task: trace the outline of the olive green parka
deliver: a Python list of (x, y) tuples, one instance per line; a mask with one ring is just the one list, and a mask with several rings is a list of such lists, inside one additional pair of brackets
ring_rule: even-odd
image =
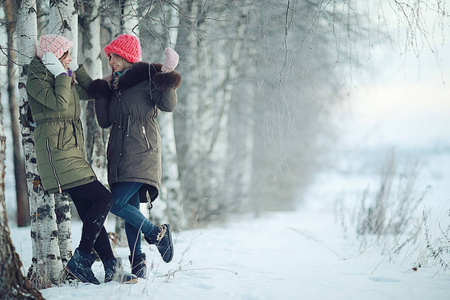
[(31, 113), (36, 126), (34, 133), (35, 147), (38, 170), (44, 190), (50, 193), (58, 192), (95, 181), (96, 177), (86, 158), (82, 124), (80, 118), (80, 99), (89, 100), (86, 90), (92, 80), (82, 65), (76, 72), (76, 81), (71, 77), (63, 74), (55, 77), (48, 71), (39, 58), (35, 57), (31, 62), (27, 71), (28, 76), (26, 87)]
[(161, 167), (161, 140), (160, 129), (156, 119), (160, 111), (171, 112), (175, 109), (178, 100), (176, 90), (181, 85), (181, 76), (178, 72), (162, 73), (160, 64), (150, 64), (143, 62), (139, 62), (126, 69), (118, 79), (117, 88), (113, 87), (111, 76), (103, 79), (94, 80), (89, 87), (89, 93), (96, 101), (95, 106), (97, 119), (100, 126), (104, 128), (111, 128), (107, 151), (108, 169), (108, 179), (110, 187), (117, 182), (139, 182), (144, 184), (139, 193), (141, 202), (152, 201), (158, 196), (161, 183), (162, 172)]

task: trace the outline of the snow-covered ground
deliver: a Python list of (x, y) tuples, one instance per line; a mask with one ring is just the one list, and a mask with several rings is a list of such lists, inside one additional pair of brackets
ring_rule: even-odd
[[(442, 268), (434, 264), (423, 266), (416, 271), (411, 268), (416, 266), (416, 259), (390, 261), (375, 248), (368, 248), (362, 253), (354, 239), (345, 236), (335, 214), (336, 195), (343, 190), (356, 191), (367, 183), (360, 177), (346, 178), (333, 171), (319, 178), (316, 187), (312, 188), (305, 203), (293, 212), (266, 213), (257, 218), (251, 215), (237, 216), (225, 224), (215, 224), (205, 228), (180, 232), (174, 235), (176, 253), (172, 262), (168, 264), (163, 263), (155, 248), (144, 245), (151, 271), (147, 279), (141, 279), (135, 285), (125, 285), (114, 282), (98, 285), (84, 284), (56, 287), (40, 291), (46, 299), (76, 300), (103, 299), (225, 299), (338, 299), (377, 300), (450, 299), (450, 273), (440, 272)], [(426, 201), (431, 207), (449, 207), (448, 184), (450, 172), (442, 169), (443, 165), (450, 165), (450, 151), (429, 156), (426, 160), (423, 184), (432, 183), (433, 191)], [(11, 236), (24, 265), (24, 274), (31, 262), (31, 246), (28, 228), (12, 228)], [(79, 240), (80, 232), (80, 222), (72, 222), (74, 248)], [(126, 248), (115, 248), (116, 254), (123, 259), (128, 270)], [(103, 280), (103, 270), (100, 262), (95, 262), (94, 271), (99, 279)]]

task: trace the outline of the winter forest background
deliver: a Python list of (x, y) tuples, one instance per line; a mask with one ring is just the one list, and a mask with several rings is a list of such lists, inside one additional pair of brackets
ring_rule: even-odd
[[(52, 196), (43, 193), (33, 159), (32, 126), (26, 117), (27, 101), (24, 89), (26, 65), (34, 55), (37, 37), (49, 33), (62, 34), (74, 41), (73, 57), (84, 64), (93, 78), (101, 78), (110, 72), (102, 48), (120, 33), (135, 34), (140, 38), (144, 61), (163, 63), (165, 47), (173, 47), (180, 55), (178, 70), (184, 79), (178, 92), (179, 102), (174, 114), (161, 114), (159, 118), (163, 144), (163, 191), (148, 216), (157, 223), (168, 221), (179, 231), (202, 227), (215, 222), (222, 222), (239, 213), (257, 217), (269, 211), (296, 211), (319, 186), (333, 180), (340, 187), (334, 192), (336, 217), (345, 232), (355, 234), (361, 245), (378, 243), (382, 251), (397, 251), (422, 242), (421, 254), (429, 264), (438, 264), (443, 272), (448, 269), (450, 245), (448, 194), (439, 204), (439, 211), (448, 213), (441, 219), (422, 208), (432, 189), (420, 179), (420, 171), (428, 154), (449, 156), (449, 93), (438, 95), (449, 78), (449, 1), (434, 0), (344, 1), (333, 0), (139, 1), (112, 0), (104, 1), (4, 1), (0, 2), (1, 39), (0, 76), (3, 129), (2, 147), (6, 170), (3, 179), (6, 186), (5, 202), (9, 226), (30, 227), (32, 233), (33, 261), (27, 276), (33, 288), (40, 289), (59, 284), (61, 271), (71, 254), (70, 220), (72, 212), (67, 194)], [(88, 157), (101, 181), (106, 185), (105, 148), (108, 132), (97, 127), (92, 103), (84, 105), (84, 126)], [(414, 86), (426, 86), (420, 101)], [(115, 232), (120, 237), (123, 224), (117, 219)], [(15, 257), (2, 249), (0, 258)], [(6, 245), (7, 234), (1, 233), (2, 247)], [(422, 117), (411, 122), (412, 111)], [(5, 228), (6, 219), (0, 215), (1, 229)], [(395, 97), (401, 100), (400, 104), (392, 104)], [(363, 187), (356, 192), (351, 186)]]

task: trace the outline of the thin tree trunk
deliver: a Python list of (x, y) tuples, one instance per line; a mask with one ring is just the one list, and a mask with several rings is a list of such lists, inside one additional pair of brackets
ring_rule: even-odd
[[(161, 128), (162, 156), (162, 175), (161, 200), (166, 205), (162, 215), (152, 212), (152, 216), (154, 216), (157, 223), (163, 223), (168, 222), (173, 226), (175, 230), (182, 230), (186, 225), (186, 221), (184, 216), (183, 203), (183, 197), (179, 175), (178, 168), (175, 133), (173, 113), (161, 113), (158, 117), (158, 122)], [(179, 19), (178, 11), (171, 7), (168, 16), (168, 23), (166, 24), (169, 29), (168, 47), (175, 48), (177, 43)], [(179, 1), (174, 1), (173, 5), (179, 5)]]
[[(228, 202), (227, 210), (235, 212), (244, 206), (248, 206), (249, 200), (249, 188), (251, 185), (251, 160), (253, 149), (252, 145), (248, 136), (250, 132), (248, 129), (251, 118), (250, 105), (241, 103), (240, 99), (253, 99), (245, 96), (251, 96), (251, 92), (246, 89), (241, 89), (240, 83), (235, 80), (238, 78), (238, 71), (239, 61), (245, 50), (243, 44), (245, 40), (245, 33), (247, 28), (249, 12), (252, 6), (251, 1), (245, 0), (240, 9), (242, 9), (241, 16), (235, 30), (236, 34), (233, 38), (233, 46), (231, 50), (231, 55), (224, 82), (224, 97), (223, 101), (224, 105), (222, 113), (218, 123), (219, 127), (217, 131), (225, 135), (224, 140), (226, 138), (223, 156), (225, 175), (221, 180), (225, 182), (240, 183), (234, 185), (234, 189), (224, 189), (219, 193), (224, 196), (223, 200)], [(233, 111), (237, 117), (233, 120)]]
[[(84, 63), (86, 69), (93, 79), (98, 79), (103, 77), (101, 56), (100, 21), (99, 9), (101, 1), (97, 0), (89, 2), (84, 2), (82, 5), (83, 14), (80, 20), (80, 25), (83, 29), (84, 34), (82, 36)], [(106, 149), (107, 138), (109, 130), (102, 129), (98, 124), (95, 116), (94, 101), (88, 101), (85, 106), (85, 114), (86, 134), (85, 141), (87, 157), (89, 163), (93, 168), (100, 182), (107, 185), (107, 170)]]
[(200, 19), (199, 15), (200, 7), (199, 1), (193, 0), (180, 2), (180, 11), (187, 15), (197, 19), (193, 21), (185, 17), (180, 20), (180, 27), (185, 29), (185, 34), (178, 35), (177, 42), (179, 55), (187, 64), (178, 66), (183, 78), (183, 85), (178, 92), (178, 97), (183, 100), (178, 102), (178, 110), (182, 111), (184, 115), (175, 115), (174, 119), (179, 168), (181, 177), (182, 191), (185, 199), (184, 204), (184, 209), (188, 227), (196, 225), (199, 218), (200, 213), (198, 208), (204, 200), (203, 196), (199, 190), (199, 182), (203, 179), (195, 174), (194, 176), (195, 165), (201, 161), (197, 150), (202, 146), (198, 144), (198, 136), (195, 126), (199, 121), (196, 114), (199, 109), (199, 94), (200, 86), (204, 82), (200, 82), (201, 74), (205, 68), (201, 67), (191, 68), (191, 66), (198, 66), (202, 64), (197, 61), (196, 53), (200, 53), (204, 54), (197, 39), (197, 25), (196, 20)]
[(3, 300), (30, 299), (44, 299), (41, 294), (32, 287), (29, 281), (25, 278), (21, 272), (22, 263), (21, 262), (19, 256), (16, 252), (10, 237), (10, 231), (7, 219), (5, 199), (5, 168), (6, 146), (6, 137), (4, 136), (3, 121), (3, 111), (0, 100), (0, 263), (0, 293)]
[(126, 1), (122, 0), (121, 2), (122, 8), (122, 29), (123, 33), (132, 34), (138, 36), (140, 34), (138, 25), (139, 23), (139, 5), (137, 2), (133, 4), (133, 1)]
[(25, 165), (27, 172), (28, 195), (30, 203), (32, 248), (33, 252), (32, 264), (28, 273), (28, 277), (34, 287), (38, 289), (44, 288), (60, 282), (63, 267), (60, 256), (59, 250), (55, 209), (54, 206), (54, 197), (44, 193), (41, 183), (37, 168), (34, 146), (34, 128), (27, 117), (29, 108), (26, 87), (27, 73), (26, 75), (27, 66), (36, 53), (37, 33), (36, 8), (34, 0), (29, 0), (25, 1), (21, 1), (18, 8), (16, 32), (18, 38), (17, 42), (17, 46), (20, 50), (18, 58), (19, 72), (20, 75), (18, 84), (19, 88), (20, 98), (19, 102), (22, 138), (22, 143), (26, 160)]
[(30, 214), (27, 189), (26, 184), (26, 179), (25, 164), (21, 149), (21, 141), (19, 123), (19, 112), (16, 91), (16, 80), (17, 76), (15, 72), (14, 63), (16, 61), (17, 57), (14, 45), (15, 18), (16, 16), (15, 1), (7, 0), (4, 4), (5, 13), (7, 21), (8, 51), (9, 60), (8, 63), (8, 88), (7, 88), (9, 99), (9, 110), (11, 121), (12, 140), (13, 150), (13, 159), (16, 197), (17, 207), (17, 225), (20, 227), (30, 225)]
[(74, 0), (67, 0), (63, 1), (57, 0), (50, 0), (50, 6), (48, 30), (48, 34), (54, 34), (61, 35), (65, 37), (73, 42), (73, 46), (71, 50), (71, 55), (75, 60), (78, 56), (78, 12), (75, 6)]
[(59, 246), (59, 251), (62, 263), (65, 265), (70, 259), (72, 256), (72, 249), (71, 228), (72, 202), (69, 194), (65, 192), (55, 197), (55, 210), (58, 228), (57, 233), (58, 240)]

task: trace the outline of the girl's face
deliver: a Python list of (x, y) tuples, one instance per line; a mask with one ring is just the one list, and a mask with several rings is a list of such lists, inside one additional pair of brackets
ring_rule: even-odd
[(110, 53), (109, 58), (109, 64), (113, 71), (117, 72), (121, 72), (128, 67), (129, 64), (125, 59), (118, 55), (113, 53)]
[(62, 64), (67, 71), (68, 67), (68, 66), (71, 61), (72, 61), (72, 57), (71, 56), (70, 51), (68, 51), (59, 59)]

